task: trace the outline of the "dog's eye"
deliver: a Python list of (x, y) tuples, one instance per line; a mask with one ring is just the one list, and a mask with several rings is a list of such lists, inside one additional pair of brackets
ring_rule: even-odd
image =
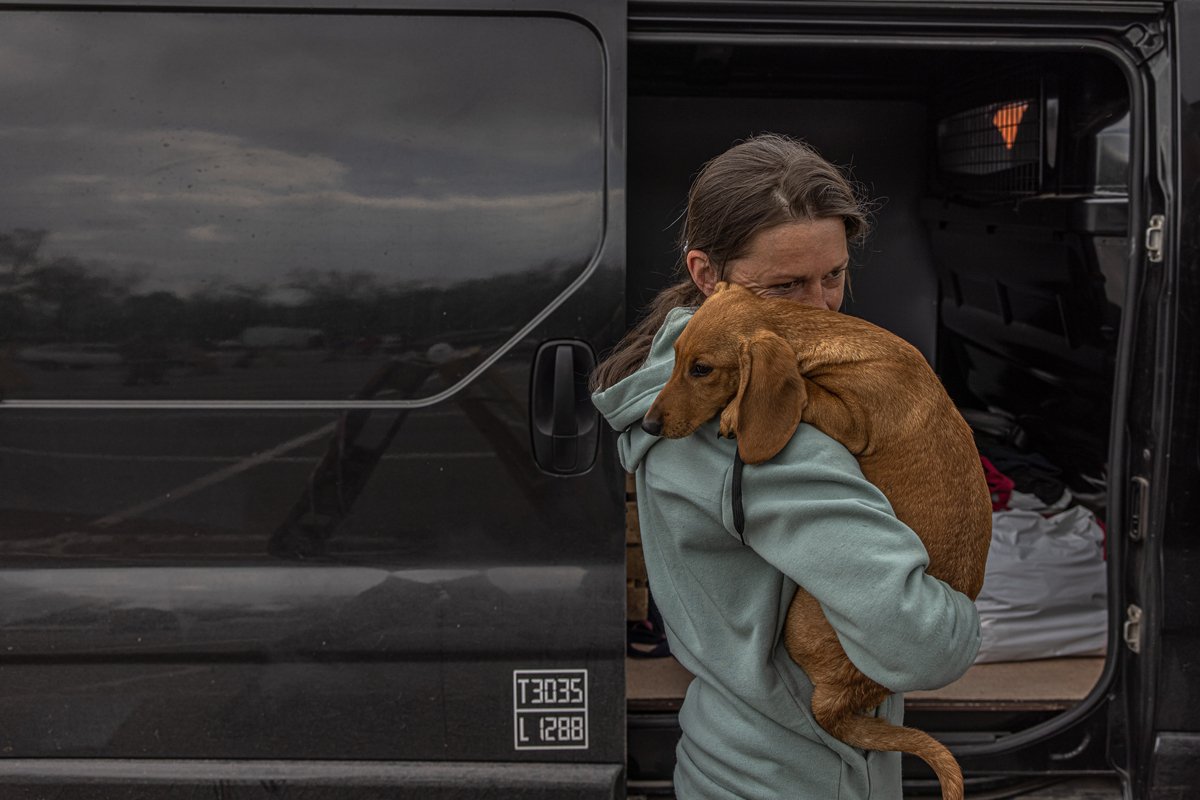
[(706, 376), (712, 372), (712, 367), (708, 365), (697, 362), (698, 363), (693, 364), (690, 370), (691, 377), (698, 378)]

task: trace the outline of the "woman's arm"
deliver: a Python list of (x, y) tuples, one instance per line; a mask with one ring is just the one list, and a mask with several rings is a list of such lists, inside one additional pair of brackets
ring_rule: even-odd
[(852, 662), (869, 677), (894, 692), (939, 688), (959, 678), (972, 663), (980, 645), (979, 617), (972, 600), (924, 572), (929, 558), (918, 536), (895, 517), (884, 495), (864, 478), (855, 459), (844, 447), (810, 426), (802, 425), (786, 448), (770, 462), (743, 468), (744, 539), (758, 554), (818, 599)]

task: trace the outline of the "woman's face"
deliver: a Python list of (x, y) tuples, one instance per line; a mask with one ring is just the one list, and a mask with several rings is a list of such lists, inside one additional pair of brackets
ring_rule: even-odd
[[(849, 259), (844, 222), (839, 218), (827, 217), (809, 221), (791, 222), (762, 230), (752, 238), (744, 256), (727, 262), (724, 279), (746, 287), (763, 297), (781, 297), (812, 306), (838, 311), (842, 303)], [(702, 251), (692, 250), (687, 253), (687, 265), (694, 282), (707, 297), (721, 277)]]

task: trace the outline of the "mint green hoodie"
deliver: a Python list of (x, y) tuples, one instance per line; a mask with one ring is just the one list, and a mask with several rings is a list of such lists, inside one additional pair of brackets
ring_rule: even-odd
[[(784, 450), (768, 462), (743, 468), (744, 545), (734, 527), (731, 490), (735, 442), (718, 437), (715, 420), (680, 441), (653, 437), (640, 430), (641, 419), (670, 375), (674, 361), (673, 344), (693, 312), (677, 308), (669, 314), (642, 368), (592, 399), (618, 433), (621, 463), (636, 475), (643, 548), (652, 592), (663, 617), (672, 654), (694, 675), (679, 715), (683, 735), (677, 749), (675, 788), (680, 799), (900, 800), (900, 754), (860, 751), (830, 737), (814, 720), (810, 712), (811, 682), (782, 646), (781, 629), (797, 584), (818, 598), (852, 662), (864, 673), (894, 692), (938, 688), (960, 677), (973, 662), (981, 639), (975, 604), (924, 571), (928, 556), (916, 535), (896, 519), (882, 494), (865, 480), (854, 457), (836, 441), (803, 423)], [(902, 721), (902, 697), (894, 694), (875, 712), (898, 724)]]

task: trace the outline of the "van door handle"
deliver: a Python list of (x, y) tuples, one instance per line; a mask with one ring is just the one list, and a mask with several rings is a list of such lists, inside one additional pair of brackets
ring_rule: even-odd
[(559, 343), (554, 350), (554, 390), (552, 400), (552, 435), (556, 442), (561, 439), (573, 438), (578, 431), (574, 416), (575, 407), (574, 354), (571, 346)]
[(540, 346), (535, 357), (532, 379), (530, 408), (532, 445), (535, 459), (542, 469), (553, 474), (570, 475), (586, 472), (594, 461), (598, 437), (597, 412), (591, 403), (587, 387), (588, 377), (596, 361), (587, 343), (576, 340), (553, 340)]

